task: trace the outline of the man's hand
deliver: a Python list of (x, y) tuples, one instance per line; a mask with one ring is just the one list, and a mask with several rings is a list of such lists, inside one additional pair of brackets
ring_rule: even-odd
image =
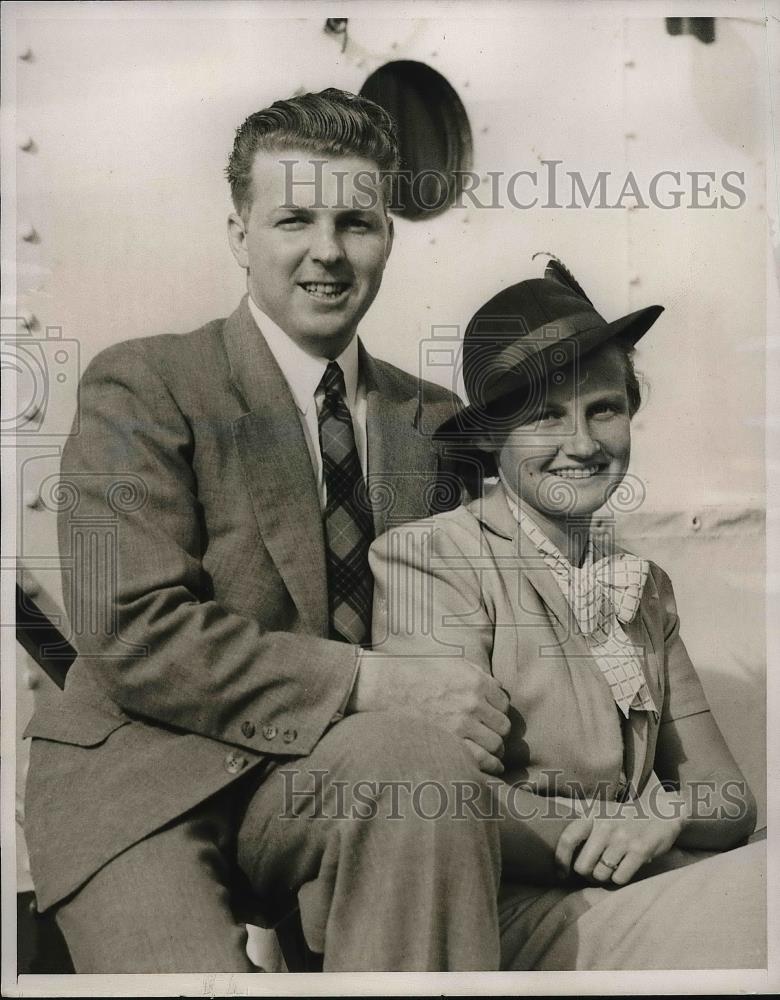
[[(626, 885), (642, 866), (670, 850), (682, 830), (683, 822), (680, 817), (668, 818), (649, 816), (626, 803), (617, 815), (605, 817), (584, 816), (571, 822), (561, 834), (556, 847), (555, 856), (561, 877), (566, 877), (573, 871), (598, 883), (612, 882), (618, 885)], [(579, 853), (574, 861), (574, 855), (579, 847)]]
[(365, 650), (361, 655), (357, 678), (347, 706), (347, 713), (393, 709), (401, 709), (433, 721), (463, 739), (475, 758), (481, 770), (489, 774), (500, 775), (504, 770), (501, 760), (504, 750), (504, 739), (511, 729), (508, 715), (509, 699), (496, 680), (474, 664), (462, 660), (409, 656), (387, 657)]

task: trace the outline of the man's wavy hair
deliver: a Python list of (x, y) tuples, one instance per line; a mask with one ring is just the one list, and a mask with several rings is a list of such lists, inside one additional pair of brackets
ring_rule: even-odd
[(237, 130), (226, 172), (235, 209), (243, 218), (250, 211), (253, 199), (252, 170), (255, 156), (260, 150), (279, 152), (302, 150), (317, 156), (350, 156), (364, 158), (377, 164), (381, 175), (390, 175), (399, 168), (399, 156), (396, 126), (390, 115), (377, 104), (363, 97), (332, 87), (317, 93), (309, 93), (274, 102), (271, 106), (251, 114)]

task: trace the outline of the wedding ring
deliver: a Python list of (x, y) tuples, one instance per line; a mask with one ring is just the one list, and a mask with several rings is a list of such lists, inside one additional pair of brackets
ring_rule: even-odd
[(619, 865), (619, 862), (613, 864), (601, 858), (600, 863), (605, 867), (613, 871), (616, 870)]

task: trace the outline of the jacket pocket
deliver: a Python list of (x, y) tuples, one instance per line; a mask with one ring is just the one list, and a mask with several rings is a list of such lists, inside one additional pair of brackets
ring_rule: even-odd
[(56, 714), (50, 713), (36, 713), (26, 728), (24, 734), (24, 738), (40, 738), (62, 743), (86, 747), (96, 746), (104, 742), (112, 733), (131, 722), (126, 716), (90, 714), (86, 712), (76, 713), (61, 712)]

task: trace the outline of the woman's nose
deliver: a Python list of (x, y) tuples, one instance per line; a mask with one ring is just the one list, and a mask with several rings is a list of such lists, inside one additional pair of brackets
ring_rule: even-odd
[(591, 458), (600, 451), (601, 445), (593, 435), (587, 419), (579, 418), (562, 441), (562, 448), (569, 456), (580, 459), (586, 459)]
[(344, 249), (338, 233), (333, 226), (322, 224), (314, 227), (310, 252), (311, 257), (322, 264), (331, 265), (341, 259), (344, 255)]

